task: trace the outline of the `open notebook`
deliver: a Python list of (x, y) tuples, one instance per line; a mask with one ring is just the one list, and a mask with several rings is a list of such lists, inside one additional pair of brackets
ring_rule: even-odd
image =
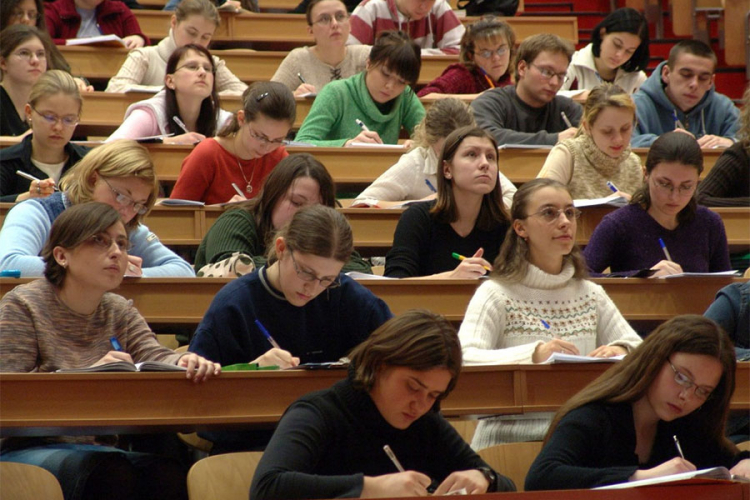
[(119, 361), (90, 367), (71, 369), (62, 369), (55, 371), (61, 373), (75, 373), (98, 372), (173, 372), (186, 371), (186, 368), (171, 364), (153, 361), (142, 362), (134, 364), (123, 361)]
[(594, 489), (600, 490), (613, 489), (621, 489), (668, 483), (693, 479), (733, 480), (747, 482), (747, 478), (732, 475), (726, 467), (715, 467), (713, 468), (703, 469), (648, 479), (633, 481), (600, 487)]

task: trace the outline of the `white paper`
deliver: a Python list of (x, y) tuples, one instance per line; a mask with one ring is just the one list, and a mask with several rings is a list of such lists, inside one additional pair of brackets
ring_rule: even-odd
[(611, 195), (606, 197), (590, 199), (578, 199), (573, 201), (575, 207), (578, 208), (594, 206), (610, 205), (611, 206), (625, 206), (628, 202), (625, 198), (615, 195)]
[(636, 481), (632, 481), (595, 488), (595, 490), (622, 489), (677, 481), (695, 478), (718, 479), (723, 479), (730, 480), (732, 477), (729, 472), (725, 467), (715, 467), (713, 468), (703, 469), (653, 478)]
[(731, 271), (711, 272), (702, 273), (700, 272), (688, 272), (663, 276), (659, 278), (668, 278), (691, 277), (705, 277), (728, 276), (738, 276), (740, 275), (738, 271), (730, 270)]
[(390, 280), (397, 279), (399, 278), (394, 278), (378, 275), (363, 273), (355, 271), (351, 271), (351, 272), (344, 273), (351, 278), (357, 280)]
[(118, 36), (114, 34), (105, 35), (83, 38), (66, 39), (66, 45), (72, 46), (79, 45), (95, 45), (118, 46), (126, 47), (125, 42)]
[(612, 363), (620, 361), (626, 356), (622, 355), (610, 357), (595, 357), (578, 355), (574, 355), (557, 352), (554, 352), (548, 359), (540, 364), (569, 363), (605, 363), (609, 362)]
[(396, 144), (397, 145), (389, 144), (372, 143), (356, 142), (352, 142), (349, 147), (362, 147), (371, 148), (402, 149), (406, 148), (402, 145)]

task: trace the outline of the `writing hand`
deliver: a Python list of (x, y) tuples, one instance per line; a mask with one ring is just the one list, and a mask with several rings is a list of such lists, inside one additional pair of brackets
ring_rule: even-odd
[(696, 466), (690, 462), (680, 457), (676, 457), (655, 467), (650, 469), (640, 470), (636, 471), (629, 479), (631, 481), (654, 478), (679, 473), (687, 472), (696, 470)]
[(588, 356), (593, 357), (606, 358), (616, 356), (624, 355), (628, 354), (627, 350), (623, 347), (620, 346), (602, 345), (593, 350)]
[(567, 129), (558, 133), (558, 143), (566, 139), (574, 137), (578, 130), (579, 129), (575, 127), (571, 127)]
[(272, 348), (261, 356), (252, 361), (252, 363), (258, 363), (259, 366), (271, 366), (276, 365), (283, 369), (298, 366), (300, 361), (299, 357), (292, 356), (290, 352), (282, 349)]
[(658, 271), (651, 276), (650, 277), (652, 278), (669, 275), (682, 273), (683, 271), (680, 265), (675, 262), (670, 261), (666, 260), (662, 260), (655, 265), (650, 268)]
[(481, 494), (487, 492), (490, 485), (482, 472), (475, 469), (473, 470), (459, 471), (451, 473), (440, 485), (435, 491), (433, 495), (437, 496), (465, 488), (468, 494)]
[(295, 97), (298, 97), (304, 94), (306, 94), (311, 93), (316, 94), (317, 92), (316, 88), (312, 85), (311, 84), (303, 83), (298, 86), (293, 93)]
[(364, 477), (364, 484), (360, 498), (378, 498), (401, 497), (428, 496), (427, 488), (431, 483), (430, 477), (415, 471), (406, 471), (404, 472), (372, 477), (368, 476)]
[(107, 354), (91, 366), (98, 366), (109, 363), (125, 361), (123, 362), (133, 363), (132, 357), (128, 353), (120, 351), (109, 351)]
[(483, 252), (483, 248), (481, 248), (476, 251), (474, 255), (461, 261), (451, 274), (450, 277), (457, 279), (475, 279), (485, 275), (488, 272), (486, 268), (493, 269), (489, 262), (482, 258)]
[(729, 147), (733, 145), (733, 141), (731, 139), (719, 136), (713, 135), (705, 135), (700, 137), (697, 142), (702, 149), (723, 148)]
[(363, 131), (354, 138), (346, 142), (344, 146), (351, 146), (353, 142), (384, 144), (382, 140), (379, 136), (377, 132), (373, 131)]
[(168, 144), (196, 144), (206, 139), (205, 135), (195, 132), (189, 132), (178, 136), (168, 137), (163, 140), (163, 143)]
[(579, 355), (579, 350), (575, 345), (571, 343), (558, 338), (555, 338), (545, 343), (539, 344), (536, 348), (532, 356), (532, 361), (535, 363), (540, 363), (545, 361), (555, 352), (565, 353), (566, 354)]

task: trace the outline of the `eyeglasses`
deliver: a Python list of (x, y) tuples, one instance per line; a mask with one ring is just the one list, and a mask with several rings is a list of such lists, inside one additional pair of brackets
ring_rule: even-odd
[(550, 81), (553, 77), (557, 77), (559, 81), (564, 83), (567, 79), (567, 72), (556, 73), (551, 70), (547, 68), (541, 67), (534, 64), (529, 65), (536, 68), (542, 76), (542, 77)]
[(678, 194), (680, 197), (689, 195), (695, 190), (696, 186), (695, 184), (687, 185), (682, 185), (676, 188), (670, 183), (657, 180), (654, 180), (655, 186), (659, 189), (665, 194), (671, 195), (677, 189)]
[(702, 400), (706, 400), (711, 394), (713, 389), (697, 386), (693, 380), (675, 368), (675, 367), (669, 360), (668, 362), (675, 375), (675, 382), (682, 387), (684, 391), (688, 392), (692, 389), (694, 389), (694, 395)]
[(251, 129), (248, 128), (248, 132), (250, 136), (257, 140), (266, 145), (279, 146), (284, 143), (284, 139), (280, 139), (270, 140), (267, 136), (255, 132)]
[(561, 213), (570, 221), (579, 219), (582, 213), (581, 211), (574, 207), (568, 207), (561, 209), (557, 209), (553, 207), (544, 207), (538, 211), (527, 216), (527, 218), (533, 216), (540, 216), (546, 223), (553, 224), (559, 219)]
[(109, 234), (103, 232), (91, 236), (85, 242), (94, 245), (101, 250), (108, 250), (112, 247), (113, 240), (121, 252), (127, 252), (132, 246), (128, 238), (124, 236), (113, 239)]
[(107, 185), (115, 195), (115, 200), (120, 206), (127, 207), (132, 207), (138, 215), (144, 215), (148, 212), (148, 207), (140, 203), (136, 203), (132, 198), (122, 193), (116, 189), (103, 177), (101, 177), (102, 179)]
[(330, 14), (322, 14), (318, 19), (313, 22), (313, 24), (318, 24), (322, 26), (329, 26), (335, 18), (336, 24), (343, 24), (349, 21), (349, 13), (340, 11), (331, 16)]
[(12, 19), (22, 20), (26, 18), (32, 21), (37, 21), (42, 17), (41, 13), (35, 11), (29, 11), (15, 10), (11, 15)]
[(63, 126), (68, 127), (75, 127), (80, 121), (80, 117), (77, 115), (68, 115), (60, 117), (52, 113), (43, 113), (37, 110), (37, 109), (30, 105), (31, 109), (44, 119), (44, 120), (48, 125), (53, 126), (60, 122)]
[(174, 71), (176, 72), (182, 69), (185, 69), (191, 72), (195, 73), (202, 69), (207, 73), (214, 74), (215, 72), (214, 67), (209, 63), (200, 63), (193, 61), (194, 62), (189, 62), (181, 66), (177, 67)]
[(321, 287), (327, 289), (331, 289), (336, 288), (340, 286), (340, 282), (338, 281), (338, 277), (334, 278), (319, 278), (314, 274), (310, 272), (300, 269), (294, 257), (293, 253), (290, 248), (290, 255), (297, 275), (302, 281), (309, 282), (313, 282), (318, 281)]
[(497, 49), (491, 50), (486, 49), (474, 53), (475, 55), (486, 59), (490, 59), (495, 54), (499, 57), (503, 57), (509, 50), (507, 46), (502, 46)]
[(22, 49), (12, 54), (23, 60), (31, 61), (33, 57), (36, 57), (39, 61), (46, 60), (46, 51), (44, 50), (33, 51), (28, 49)]

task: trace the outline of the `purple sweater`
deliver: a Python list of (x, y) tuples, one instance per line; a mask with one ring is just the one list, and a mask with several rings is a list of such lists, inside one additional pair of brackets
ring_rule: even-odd
[(644, 209), (637, 205), (628, 205), (605, 216), (596, 228), (583, 253), (591, 272), (600, 273), (609, 266), (612, 272), (626, 272), (649, 268), (666, 258), (657, 240), (662, 238), (670, 253), (673, 260), (681, 266), (684, 272), (714, 272), (731, 270), (729, 253), (724, 225), (719, 215), (699, 205), (693, 221), (680, 225), (674, 230), (669, 230), (661, 226)]

